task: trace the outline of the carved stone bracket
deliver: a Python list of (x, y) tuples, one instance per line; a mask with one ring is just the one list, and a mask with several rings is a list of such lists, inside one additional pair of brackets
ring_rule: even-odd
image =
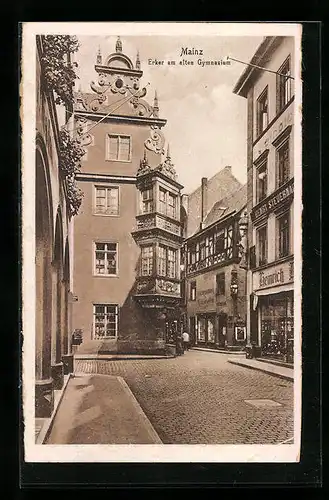
[(148, 150), (153, 151), (158, 154), (165, 154), (164, 149), (165, 139), (163, 134), (159, 126), (155, 125), (151, 125), (151, 129), (150, 136), (144, 143), (145, 146)]
[(178, 283), (174, 283), (170, 281), (164, 280), (157, 280), (157, 285), (160, 290), (171, 293), (175, 293), (179, 292), (179, 287)]
[(81, 117), (76, 117), (76, 141), (84, 148), (92, 144), (93, 142), (93, 137), (90, 133), (86, 133), (88, 122), (87, 118)]

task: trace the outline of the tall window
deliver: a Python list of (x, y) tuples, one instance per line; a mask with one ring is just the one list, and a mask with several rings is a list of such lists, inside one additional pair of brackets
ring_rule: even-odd
[(261, 166), (257, 168), (256, 172), (257, 178), (256, 182), (257, 184), (256, 188), (257, 198), (257, 203), (263, 200), (267, 195), (267, 162), (266, 162), (261, 165)]
[(160, 187), (159, 190), (159, 212), (163, 214), (173, 218), (177, 218), (177, 196), (164, 189)]
[(224, 272), (216, 275), (216, 295), (225, 295), (225, 274)]
[(292, 96), (292, 81), (290, 77), (291, 75), (291, 67), (290, 56), (287, 59), (278, 71), (279, 75), (277, 76), (278, 98), (277, 111), (280, 112), (283, 107), (289, 102)]
[(173, 218), (176, 218), (176, 196), (168, 192), (168, 200), (167, 211), (167, 215)]
[(118, 332), (118, 305), (95, 304), (93, 307), (93, 321), (94, 339), (99, 339), (112, 337), (116, 337)]
[(126, 162), (131, 160), (131, 140), (130, 136), (121, 135), (113, 134), (109, 134), (107, 142), (107, 159), (117, 161), (126, 161)]
[(287, 211), (285, 214), (278, 218), (277, 225), (278, 223), (278, 257), (280, 258), (289, 255), (290, 251), (290, 219), (289, 214)]
[(153, 270), (153, 246), (142, 246), (141, 249), (141, 275), (144, 276), (148, 276), (152, 274)]
[(268, 89), (266, 88), (257, 100), (257, 135), (259, 135), (265, 130), (268, 125), (269, 121), (268, 108)]
[(196, 299), (196, 281), (194, 281), (190, 283), (190, 300), (195, 301)]
[(159, 276), (162, 276), (172, 278), (177, 278), (177, 250), (161, 245), (159, 245), (158, 252), (158, 272)]
[(258, 265), (262, 265), (267, 263), (267, 226), (264, 226), (257, 230), (257, 237), (258, 257)]
[(112, 215), (119, 215), (119, 187), (108, 187), (96, 186), (95, 207), (95, 214)]
[(117, 243), (95, 243), (95, 274), (100, 275), (117, 275)]
[(225, 249), (225, 234), (224, 230), (222, 230), (218, 232), (215, 237), (215, 253), (217, 254), (223, 252)]
[(277, 186), (279, 187), (283, 184), (289, 180), (290, 169), (289, 148), (289, 139), (283, 145), (278, 148), (277, 153)]
[(201, 240), (203, 241), (200, 241), (200, 245), (199, 249), (200, 253), (200, 259), (201, 261), (205, 259), (206, 255), (206, 244), (205, 240)]
[(153, 188), (142, 191), (142, 213), (149, 213), (153, 211)]

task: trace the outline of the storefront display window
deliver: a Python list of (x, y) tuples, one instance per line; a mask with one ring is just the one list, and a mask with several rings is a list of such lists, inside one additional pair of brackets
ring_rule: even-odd
[(203, 342), (205, 342), (206, 324), (206, 320), (203, 318), (199, 318), (198, 321), (198, 327), (197, 331), (198, 335), (198, 341)]
[(266, 297), (263, 297), (260, 307), (261, 329), (261, 337), (262, 355), (271, 357), (284, 359), (289, 362), (293, 362), (293, 323), (293, 293), (287, 294), (279, 294)]

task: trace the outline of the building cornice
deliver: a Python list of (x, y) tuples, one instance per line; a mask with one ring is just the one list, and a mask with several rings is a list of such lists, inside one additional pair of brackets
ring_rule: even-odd
[(132, 123), (137, 124), (157, 125), (160, 127), (166, 126), (167, 120), (165, 119), (155, 118), (149, 117), (145, 117), (122, 115), (108, 114), (108, 117), (106, 112), (91, 112), (80, 110), (74, 110), (74, 116), (82, 116), (87, 118), (98, 119), (96, 118), (102, 119), (102, 118), (106, 121), (115, 121)]
[(284, 37), (280, 36), (273, 36), (271, 37), (265, 37), (264, 39), (256, 51), (249, 64), (243, 72), (237, 82), (233, 89), (233, 93), (237, 94), (243, 97), (247, 97), (248, 92), (250, 88), (258, 76), (263, 70), (250, 65), (256, 65), (261, 66), (267, 63), (266, 58), (280, 45)]
[(79, 172), (81, 173), (76, 174), (76, 180), (79, 181), (103, 182), (107, 182), (136, 183), (136, 177), (134, 176), (125, 176), (106, 174), (85, 173)]

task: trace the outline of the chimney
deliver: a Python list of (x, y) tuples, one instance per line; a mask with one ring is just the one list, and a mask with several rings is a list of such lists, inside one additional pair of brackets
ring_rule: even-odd
[(204, 176), (201, 180), (201, 213), (200, 228), (203, 229), (204, 225), (203, 223), (207, 213), (207, 196), (208, 184), (207, 186), (208, 179)]

